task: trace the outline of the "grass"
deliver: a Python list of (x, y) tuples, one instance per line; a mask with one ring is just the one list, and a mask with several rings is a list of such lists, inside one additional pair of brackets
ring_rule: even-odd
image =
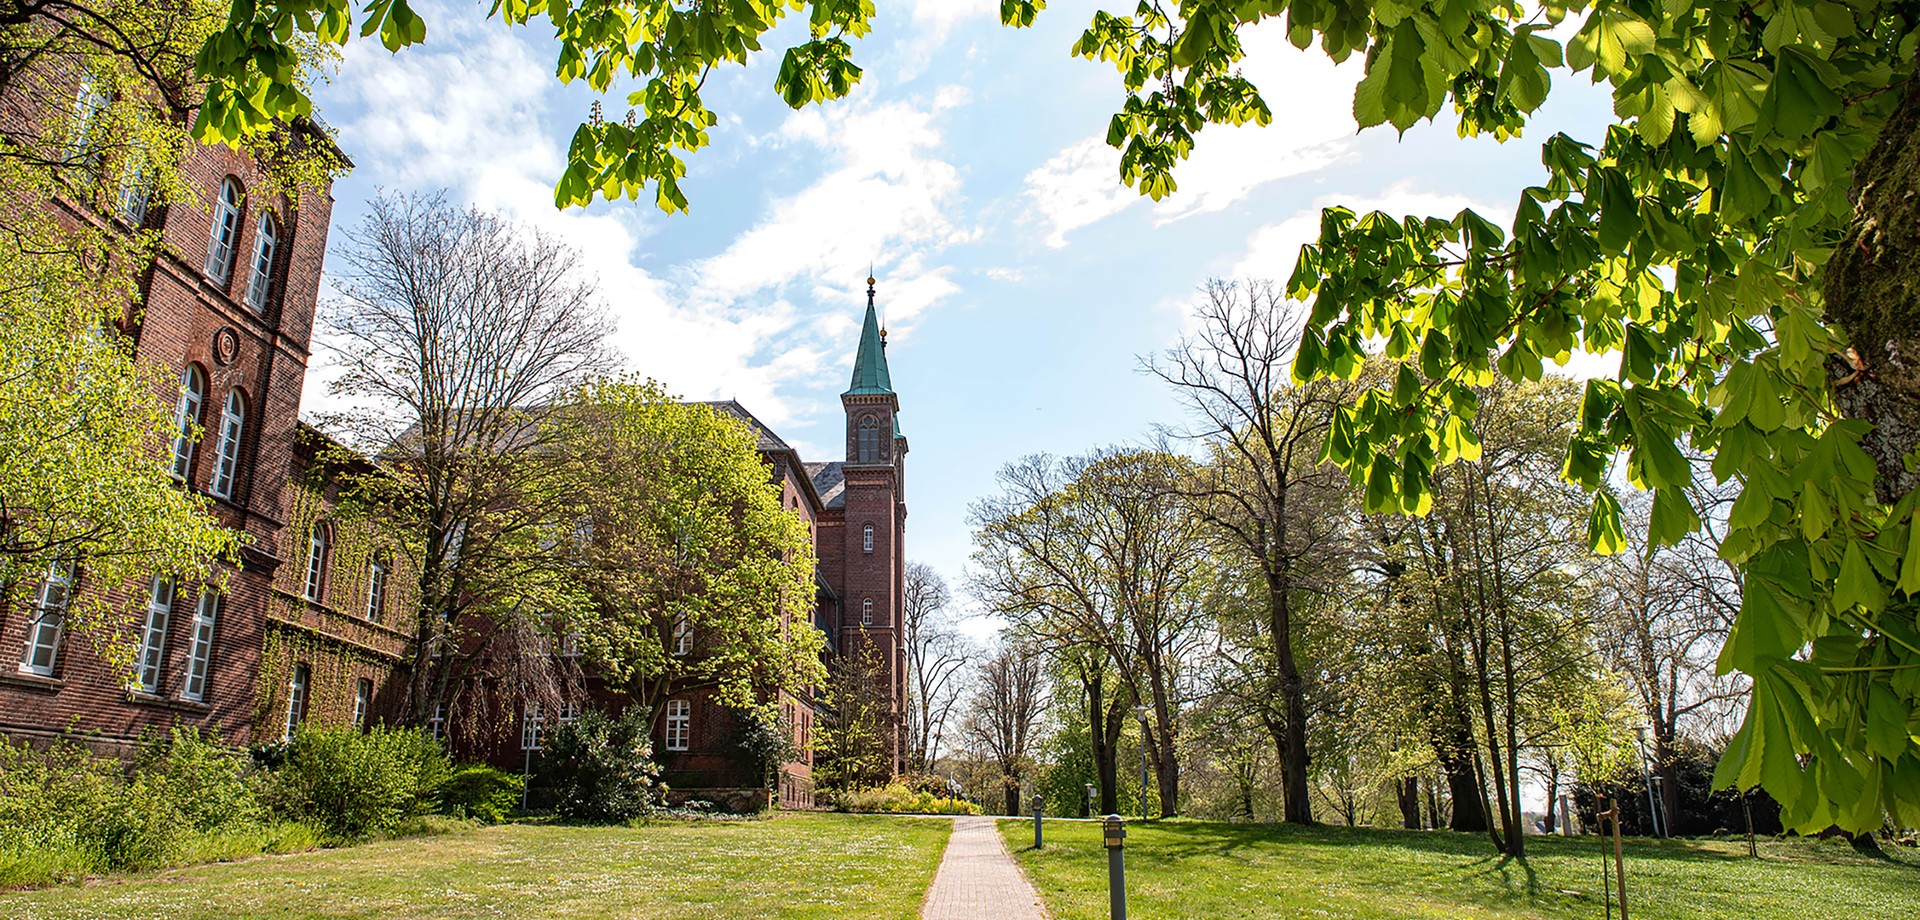
[(99, 880), (84, 885), (0, 893), (0, 917), (55, 918), (211, 917), (232, 918), (378, 917), (501, 918), (523, 916), (681, 918), (910, 918), (916, 916), (951, 829), (948, 821), (860, 816), (792, 814), (756, 821), (659, 822), (637, 827), (580, 827), (545, 824), (508, 825), (289, 856)]
[[(1239, 825), (1176, 820), (1129, 823), (1126, 856), (1130, 914), (1148, 918), (1393, 917), (1601, 917), (1601, 840), (1597, 838), (1529, 838), (1526, 861), (1496, 859), (1484, 836), (1438, 832)], [(1637, 920), (1688, 917), (1920, 917), (1920, 856), (1909, 850), (1891, 851), (1886, 859), (1860, 857), (1842, 842), (1762, 840), (1759, 860), (1747, 858), (1745, 840), (1629, 842), (1626, 861), (1630, 914)], [(1108, 917), (1107, 863), (1097, 822), (1047, 822), (1045, 850), (1033, 851), (1031, 821), (1006, 820), (999, 823), (1007, 844), (1058, 920)]]

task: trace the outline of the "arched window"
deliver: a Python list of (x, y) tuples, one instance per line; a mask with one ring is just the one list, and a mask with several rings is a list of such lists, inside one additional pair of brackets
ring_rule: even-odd
[(871, 627), (873, 624), (873, 602), (871, 598), (865, 598), (862, 602), (861, 623), (862, 627)]
[(389, 564), (385, 558), (376, 556), (369, 563), (366, 617), (370, 622), (378, 623), (382, 618), (386, 604), (387, 582), (390, 569)]
[(223, 411), (214, 473), (211, 485), (212, 494), (224, 499), (230, 498), (236, 478), (245, 413), (244, 398), (237, 388), (229, 391)]
[(860, 421), (857, 436), (857, 462), (866, 463), (878, 462), (880, 458), (879, 447), (879, 434), (876, 418), (872, 415), (865, 415)]
[(362, 729), (366, 727), (368, 714), (370, 709), (373, 692), (373, 681), (369, 678), (361, 677), (356, 682), (355, 698), (352, 719), (352, 723), (355, 728)]
[(224, 284), (230, 276), (241, 220), (241, 194), (239, 184), (229, 177), (222, 185), (214, 210), (205, 273), (215, 281)]
[(675, 614), (672, 623), (672, 635), (671, 650), (673, 655), (678, 656), (690, 655), (692, 643), (692, 630), (689, 615), (683, 611)]
[(863, 553), (870, 554), (874, 551), (874, 529), (871, 523), (863, 526), (862, 537), (862, 543)]
[(50, 564), (36, 594), (28, 624), (27, 637), (20, 665), (20, 671), (44, 677), (53, 677), (75, 574), (75, 564), (68, 559)]
[(289, 695), (283, 737), (291, 741), (303, 720), (311, 674), (310, 666), (304, 663), (295, 664), (289, 687)]
[(181, 692), (182, 699), (192, 702), (204, 701), (220, 597), (209, 590), (202, 593), (196, 611), (186, 673)]
[(88, 74), (82, 76), (76, 97), (67, 156), (68, 161), (78, 161), (88, 168), (98, 167), (101, 157), (101, 146), (96, 130), (101, 117), (111, 104), (113, 97)]
[(161, 682), (161, 668), (174, 594), (174, 584), (165, 578), (155, 578), (152, 584), (145, 626), (136, 662), (135, 682), (138, 689), (147, 693), (158, 693)]
[(205, 389), (204, 379), (197, 367), (189, 364), (183, 374), (181, 381), (181, 393), (176, 413), (176, 436), (173, 448), (173, 459), (171, 474), (177, 480), (185, 481), (190, 474), (195, 442), (193, 434), (198, 422)]
[(311, 601), (320, 602), (323, 596), (326, 564), (330, 541), (330, 527), (325, 521), (315, 523), (311, 529), (308, 552), (304, 596)]
[(277, 247), (278, 223), (271, 212), (263, 212), (258, 223), (246, 297), (248, 305), (258, 313), (265, 310), (270, 292), (273, 274), (273, 262)]
[(129, 168), (122, 177), (118, 198), (118, 209), (120, 217), (130, 228), (139, 229), (144, 225), (149, 209), (151, 194), (151, 183), (142, 168)]

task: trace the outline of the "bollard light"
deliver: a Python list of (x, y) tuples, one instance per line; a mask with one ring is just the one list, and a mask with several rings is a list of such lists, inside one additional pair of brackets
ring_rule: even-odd
[(1123, 819), (1116, 814), (1110, 814), (1103, 820), (1103, 834), (1109, 862), (1110, 914), (1112, 920), (1126, 920), (1127, 915), (1124, 870), (1124, 842), (1126, 835)]
[(1042, 826), (1043, 820), (1043, 796), (1037, 793), (1032, 796), (1032, 811), (1034, 822), (1034, 848), (1038, 850), (1043, 848)]

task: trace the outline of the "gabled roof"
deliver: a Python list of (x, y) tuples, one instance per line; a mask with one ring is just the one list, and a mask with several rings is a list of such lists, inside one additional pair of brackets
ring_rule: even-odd
[(869, 286), (869, 299), (849, 390), (842, 395), (890, 395), (894, 393), (886, 360), (884, 335), (880, 329), (873, 300), (873, 288)]
[(722, 401), (705, 401), (700, 404), (710, 406), (747, 424), (756, 433), (758, 449), (763, 452), (793, 452), (794, 449), (734, 399)]
[(840, 508), (845, 506), (845, 489), (844, 464), (840, 461), (805, 463), (804, 468), (821, 500), (823, 506), (827, 508)]

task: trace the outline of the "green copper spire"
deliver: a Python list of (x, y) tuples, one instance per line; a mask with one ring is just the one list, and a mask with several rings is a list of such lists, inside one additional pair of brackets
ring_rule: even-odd
[(882, 395), (893, 394), (885, 353), (885, 333), (880, 328), (874, 303), (875, 293), (874, 287), (875, 279), (869, 276), (868, 303), (850, 387), (843, 395)]

